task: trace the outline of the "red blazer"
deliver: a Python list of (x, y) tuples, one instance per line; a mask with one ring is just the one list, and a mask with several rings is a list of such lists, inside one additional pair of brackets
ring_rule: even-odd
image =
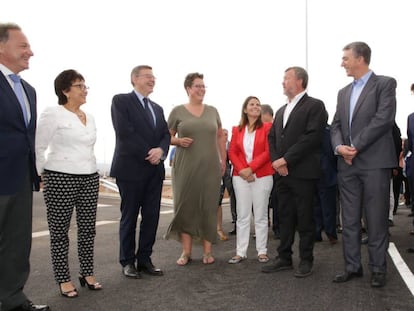
[(261, 128), (256, 129), (252, 161), (247, 164), (243, 143), (245, 127), (239, 132), (238, 126), (233, 127), (231, 140), (229, 150), (229, 158), (233, 166), (233, 176), (238, 176), (238, 172), (242, 169), (250, 167), (257, 177), (261, 177), (271, 175), (273, 175), (275, 172), (271, 165), (268, 138), (268, 134), (273, 123), (269, 122), (264, 124)]

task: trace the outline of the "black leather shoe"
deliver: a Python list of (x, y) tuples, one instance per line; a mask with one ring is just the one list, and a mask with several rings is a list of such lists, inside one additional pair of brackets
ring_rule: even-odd
[(409, 253), (414, 253), (414, 248), (408, 248), (406, 251)]
[(142, 272), (141, 271), (150, 275), (157, 276), (161, 276), (163, 275), (163, 271), (161, 269), (155, 268), (153, 264), (150, 262), (146, 262), (148, 263), (142, 263), (137, 265), (138, 271)]
[(134, 264), (128, 264), (124, 266), (122, 270), (123, 271), (123, 275), (128, 278), (133, 278), (137, 279), (141, 278), (141, 276), (135, 267)]
[(278, 258), (273, 264), (267, 265), (262, 267), (261, 271), (265, 273), (272, 273), (281, 271), (285, 270), (289, 270), (293, 269), (293, 266), (291, 261), (285, 260)]
[(12, 309), (12, 311), (50, 311), (51, 309), (46, 305), (35, 305), (30, 301), (28, 300), (20, 306), (16, 308)]
[(236, 235), (236, 228), (235, 228), (227, 233), (230, 235)]
[(312, 272), (313, 263), (311, 261), (305, 260), (301, 260), (299, 266), (297, 270), (294, 274), (295, 277), (299, 278), (303, 278), (308, 276), (312, 274), (313, 270)]
[(385, 273), (379, 272), (373, 272), (371, 276), (371, 287), (373, 287), (377, 288), (385, 286), (386, 282), (386, 277)]
[(361, 266), (356, 272), (351, 272), (345, 271), (341, 273), (336, 275), (333, 280), (334, 283), (341, 283), (346, 282), (356, 277), (363, 277), (363, 271)]

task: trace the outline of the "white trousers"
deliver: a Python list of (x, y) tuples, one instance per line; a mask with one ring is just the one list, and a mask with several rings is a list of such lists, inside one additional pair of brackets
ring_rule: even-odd
[(243, 257), (247, 257), (247, 251), (250, 235), (250, 226), (253, 206), (255, 231), (256, 237), (256, 248), (258, 255), (267, 254), (268, 226), (268, 210), (269, 198), (273, 184), (273, 179), (272, 175), (254, 179), (256, 180), (250, 183), (237, 176), (233, 176), (233, 183), (236, 199), (237, 221), (236, 220), (237, 234), (237, 255)]

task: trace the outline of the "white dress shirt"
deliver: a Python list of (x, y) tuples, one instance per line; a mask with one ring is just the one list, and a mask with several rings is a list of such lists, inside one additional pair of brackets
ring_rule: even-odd
[(304, 95), (306, 92), (306, 90), (296, 95), (290, 102), (288, 101), (284, 112), (283, 119), (283, 127), (285, 127), (288, 120), (291, 112), (299, 101)]
[(92, 174), (97, 172), (96, 159), (94, 153), (94, 147), (96, 140), (96, 127), (94, 119), (92, 115), (86, 113), (86, 126), (82, 123), (76, 114), (59, 105), (60, 106), (46, 108), (41, 115), (37, 125), (36, 142), (36, 165), (39, 174), (43, 173), (45, 169), (58, 172), (81, 175), (82, 174)]

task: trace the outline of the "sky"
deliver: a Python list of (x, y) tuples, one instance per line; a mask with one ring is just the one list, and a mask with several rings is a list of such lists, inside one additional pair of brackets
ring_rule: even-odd
[(247, 96), (256, 95), (263, 104), (270, 104), (275, 111), (285, 103), (282, 86), (283, 75), (286, 68), (292, 66), (303, 66), (309, 73), (308, 95), (324, 100), (331, 121), (335, 112), (337, 91), (352, 81), (341, 66), (342, 48), (351, 41), (365, 41), (372, 48), (371, 68), (376, 74), (392, 76), (397, 80), (397, 123), (405, 137), (407, 115), (414, 111), (414, 100), (409, 87), (414, 83), (413, 68), (414, 44), (410, 37), (414, 27), (414, 1), (400, 0), (293, 0), (285, 1), (263, 0), (206, 0), (140, 0), (96, 1), (73, 0), (66, 2), (51, 0), (21, 0), (17, 1), (5, 1), (1, 4), (0, 21), (19, 23), (28, 38), (34, 53), (28, 69), (20, 74), (37, 89), (39, 114), (48, 106), (58, 105), (53, 86), (54, 78), (65, 69), (76, 69), (83, 75), (90, 88), (86, 104), (81, 108), (94, 115), (98, 130), (95, 151), (98, 162), (111, 163), (115, 140), (110, 114), (111, 99), (115, 94), (131, 92), (130, 73), (132, 68), (141, 64), (150, 64), (157, 79), (155, 89), (149, 97), (163, 107), (166, 119), (174, 106), (186, 103), (188, 99), (183, 86), (185, 76), (191, 72), (203, 73), (207, 90), (204, 102), (218, 108), (224, 128), (230, 129), (239, 122), (242, 103)]

